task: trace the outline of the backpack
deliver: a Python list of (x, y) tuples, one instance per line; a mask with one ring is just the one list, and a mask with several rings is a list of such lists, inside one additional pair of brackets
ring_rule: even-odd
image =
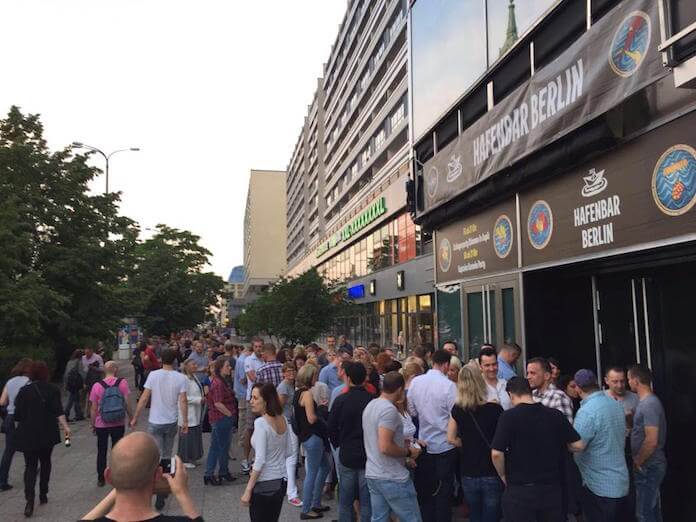
[(118, 378), (114, 384), (110, 386), (103, 380), (98, 381), (100, 385), (104, 388), (104, 394), (99, 404), (99, 414), (102, 420), (107, 423), (119, 422), (125, 419), (126, 413), (126, 404), (125, 399), (119, 387), (122, 379)]
[(78, 391), (82, 389), (84, 385), (84, 381), (80, 373), (77, 365), (75, 365), (69, 372), (66, 379), (66, 390), (73, 392)]

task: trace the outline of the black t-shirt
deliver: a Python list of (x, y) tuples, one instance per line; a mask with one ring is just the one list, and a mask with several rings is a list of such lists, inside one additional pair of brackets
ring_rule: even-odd
[(503, 413), (499, 419), (492, 446), (495, 450), (506, 452), (506, 474), (508, 484), (516, 485), (535, 484), (559, 484), (562, 478), (563, 461), (567, 451), (567, 444), (581, 439), (579, 435), (560, 411), (546, 407), (540, 404), (527, 404), (523, 403)]
[[(472, 411), (467, 411), (456, 405), (452, 409), (451, 414), (457, 425), (457, 433), (462, 441), (462, 448), (460, 448), (460, 463), (462, 476), (469, 477), (483, 477), (498, 476), (491, 460), (490, 445), (493, 439), (498, 421), (503, 411), (500, 405), (493, 403), (487, 403)], [(483, 434), (480, 433), (471, 417), (474, 417)]]
[[(204, 522), (204, 518), (200, 517), (193, 519), (185, 516), (174, 516), (164, 515), (160, 514), (159, 516), (138, 522)], [(93, 522), (117, 522), (113, 519), (105, 517), (101, 517)], [(88, 522), (86, 521), (79, 521), (82, 522)]]

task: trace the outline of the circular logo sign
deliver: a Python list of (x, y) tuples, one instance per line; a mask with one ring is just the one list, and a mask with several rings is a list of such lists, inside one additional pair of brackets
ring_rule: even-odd
[(439, 265), (442, 272), (448, 272), (451, 266), (452, 258), (452, 249), (450, 241), (446, 238), (443, 238), (440, 242), (438, 259), (439, 257)]
[(535, 249), (542, 249), (546, 247), (550, 240), (553, 232), (553, 217), (551, 209), (546, 201), (540, 200), (534, 203), (531, 208), (529, 214), (527, 224), (529, 241)]
[(428, 172), (428, 176), (426, 180), (427, 192), (430, 199), (433, 199), (435, 196), (437, 191), (439, 180), (439, 173), (438, 169), (433, 165)]
[(696, 150), (687, 145), (680, 144), (669, 148), (659, 159), (653, 172), (652, 185), (652, 191), (654, 200), (660, 210), (667, 215), (676, 216), (686, 213), (696, 202)]
[(511, 220), (505, 215), (501, 215), (496, 221), (494, 227), (494, 248), (496, 253), (499, 258), (504, 258), (508, 256), (512, 248), (513, 240), (513, 230)]
[(651, 37), (651, 18), (643, 11), (634, 11), (625, 18), (617, 30), (612, 41), (609, 51), (609, 64), (616, 74), (623, 77), (630, 77), (640, 67), (649, 48)]

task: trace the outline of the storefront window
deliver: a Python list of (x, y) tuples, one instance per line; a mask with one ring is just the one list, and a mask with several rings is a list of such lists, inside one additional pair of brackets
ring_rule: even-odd
[(504, 337), (503, 342), (508, 343), (516, 343), (515, 324), (514, 290), (511, 288), (502, 288), (502, 301), (503, 323), (503, 335)]
[(455, 340), (461, 349), (463, 344), (462, 339), (461, 316), (461, 292), (459, 284), (437, 290), (437, 309), (439, 346), (441, 346), (447, 340)]

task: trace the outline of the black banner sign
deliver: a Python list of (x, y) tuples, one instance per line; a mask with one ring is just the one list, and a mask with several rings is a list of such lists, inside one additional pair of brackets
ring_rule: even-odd
[(443, 204), (485, 179), (565, 135), (619, 104), (634, 93), (668, 73), (663, 67), (657, 49), (659, 34), (657, 3), (653, 0), (626, 0), (601, 19), (554, 61), (534, 74), (530, 80), (519, 87), (424, 165), (424, 208), (419, 214), (424, 214)]

